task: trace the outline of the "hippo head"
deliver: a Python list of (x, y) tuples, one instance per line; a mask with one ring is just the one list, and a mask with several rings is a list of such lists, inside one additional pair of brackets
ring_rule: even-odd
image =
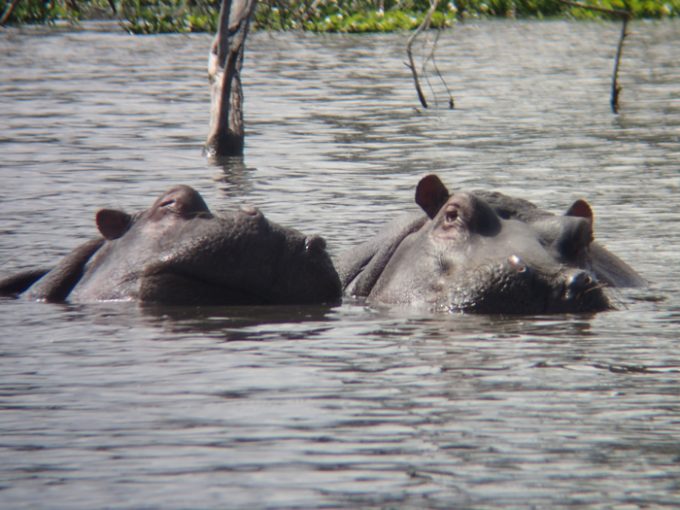
[(592, 231), (587, 218), (572, 216), (561, 225), (544, 225), (539, 229), (524, 221), (501, 218), (487, 202), (474, 194), (450, 193), (436, 175), (428, 175), (420, 181), (416, 191), (416, 201), (429, 217), (420, 229), (403, 239), (395, 250), (368, 296), (370, 302), (385, 303), (422, 304), (433, 308), (484, 313), (532, 313), (591, 312), (609, 309), (609, 303), (593, 274), (571, 262), (581, 257), (592, 239)]
[(106, 240), (85, 266), (83, 276), (69, 298), (76, 301), (115, 300), (134, 300), (175, 304), (291, 304), (331, 302), (338, 299), (341, 291), (338, 276), (325, 249), (325, 240), (316, 236), (308, 237), (295, 230), (283, 227), (267, 220), (259, 210), (249, 206), (225, 215), (213, 215), (198, 192), (187, 186), (178, 186), (169, 190), (156, 200), (150, 209), (134, 215), (120, 211), (105, 209), (96, 214), (96, 224)]

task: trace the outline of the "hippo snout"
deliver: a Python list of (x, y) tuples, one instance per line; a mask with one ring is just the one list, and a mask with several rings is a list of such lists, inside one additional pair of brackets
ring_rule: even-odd
[(577, 309), (596, 311), (606, 310), (612, 308), (603, 290), (603, 286), (598, 281), (594, 274), (586, 270), (574, 270), (567, 273), (564, 277), (564, 288), (562, 299), (567, 309)]
[(565, 298), (570, 299), (583, 293), (594, 287), (597, 283), (593, 275), (586, 271), (577, 271), (567, 277), (565, 288)]

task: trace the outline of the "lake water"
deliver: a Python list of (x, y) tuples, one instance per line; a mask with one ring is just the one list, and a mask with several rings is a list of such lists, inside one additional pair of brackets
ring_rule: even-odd
[(244, 71), (247, 146), (244, 161), (212, 166), (200, 152), (208, 125), (207, 35), (129, 36), (112, 25), (87, 24), (84, 30), (33, 28), (0, 31), (0, 273), (49, 264), (95, 233), (93, 214), (102, 206), (142, 210), (172, 184), (187, 183), (199, 190), (213, 210), (229, 210), (244, 202), (258, 205), (271, 220), (325, 236), (333, 254), (370, 237), (383, 223), (412, 206), (414, 186), (424, 172), (437, 172), (451, 189), (494, 189), (524, 197), (558, 213), (579, 197), (588, 199), (596, 214), (596, 237), (649, 278), (650, 288), (616, 292), (617, 312), (537, 317), (466, 316), (367, 308), (350, 302), (339, 307), (209, 308), (141, 308), (133, 304), (60, 305), (0, 300), (0, 507), (13, 509), (346, 508), (677, 508), (680, 504), (680, 118), (680, 22), (634, 22), (623, 53), (621, 114), (609, 112), (610, 77), (619, 24), (496, 21), (464, 24), (442, 34), (435, 56), (458, 107), (448, 111), (442, 86), (431, 80), (440, 105), (423, 112), (419, 107), (405, 60), (405, 34), (360, 36), (259, 33), (250, 36)]

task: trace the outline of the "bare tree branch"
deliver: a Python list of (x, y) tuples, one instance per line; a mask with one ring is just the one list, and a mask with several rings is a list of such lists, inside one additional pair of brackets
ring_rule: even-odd
[[(427, 61), (431, 61), (435, 73), (439, 79), (446, 91), (448, 102), (449, 109), (455, 109), (455, 102), (450, 90), (440, 71), (436, 62), (435, 54), (441, 31), (438, 30), (435, 36), (433, 44), (431, 46), (431, 50), (426, 59), (425, 64)], [(425, 67), (424, 63), (423, 70)]]
[(600, 12), (612, 15), (616, 15), (624, 17), (630, 17), (631, 13), (625, 10), (613, 9), (605, 8), (600, 6), (596, 6), (583, 3), (569, 0), (558, 0), (562, 3), (574, 7)]
[(610, 105), (613, 113), (618, 113), (619, 109), (619, 96), (622, 88), (618, 83), (618, 75), (623, 48), (624, 39), (628, 35), (627, 30), (628, 23), (632, 18), (632, 13), (626, 10), (604, 8), (599, 6), (592, 6), (584, 3), (568, 0), (558, 0), (562, 3), (574, 7), (605, 13), (611, 15), (622, 17), (622, 27), (618, 43), (613, 72), (610, 100)]
[(408, 58), (408, 63), (407, 65), (411, 70), (416, 90), (420, 103), (424, 108), (428, 108), (428, 104), (421, 87), (417, 70), (413, 58), (412, 49), (415, 39), (425, 30), (430, 26), (432, 17), (436, 9), (439, 0), (430, 0), (430, 7), (421, 24), (409, 38), (406, 49)]
[(620, 36), (618, 44), (613, 73), (611, 91), (610, 103), (613, 113), (618, 113), (619, 109), (619, 95), (622, 87), (618, 85), (618, 74), (621, 56), (622, 54), (624, 40), (627, 35), (627, 27), (629, 20), (629, 16), (624, 17)]

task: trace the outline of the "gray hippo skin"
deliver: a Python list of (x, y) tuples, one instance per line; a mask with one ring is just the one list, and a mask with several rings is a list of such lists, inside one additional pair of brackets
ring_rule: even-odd
[(33, 300), (84, 302), (119, 300), (174, 304), (239, 305), (333, 303), (339, 300), (341, 293), (340, 280), (325, 249), (325, 241), (319, 236), (307, 237), (295, 230), (283, 227), (269, 221), (255, 208), (245, 207), (235, 212), (218, 216), (211, 213), (200, 194), (188, 186), (177, 186), (162, 195), (148, 210), (132, 215), (120, 211), (104, 209), (97, 213), (96, 222), (102, 238), (91, 240), (72, 251), (53, 270), (32, 270), (0, 280), (0, 295), (16, 295), (26, 292), (25, 296)]
[(421, 179), (416, 191), (416, 202), (427, 213), (395, 222), (374, 239), (340, 256), (336, 264), (346, 294), (367, 299), (367, 303), (413, 305), (442, 310), (487, 313), (537, 313), (594, 312), (609, 309), (610, 305), (593, 267), (609, 260), (620, 261), (604, 249), (596, 248), (607, 255), (593, 265), (592, 212), (585, 202), (579, 201), (566, 216), (555, 216), (542, 212), (531, 203), (498, 194), (486, 194), (493, 206), (479, 194), (457, 193), (451, 195), (435, 174)]
[[(594, 215), (590, 206), (585, 200), (579, 199), (572, 204), (564, 215), (558, 216), (539, 208), (530, 202), (496, 192), (474, 191), (475, 195), (485, 200), (492, 206), (499, 216), (505, 219), (517, 219), (531, 224), (540, 236), (542, 244), (548, 248), (558, 260), (572, 266), (587, 269), (595, 273), (599, 282), (611, 287), (641, 287), (647, 285), (646, 281), (630, 266), (593, 239)], [(590, 235), (590, 242), (586, 249), (574, 252), (571, 248), (574, 244), (569, 240), (578, 235)], [(587, 219), (587, 230), (579, 219)]]

